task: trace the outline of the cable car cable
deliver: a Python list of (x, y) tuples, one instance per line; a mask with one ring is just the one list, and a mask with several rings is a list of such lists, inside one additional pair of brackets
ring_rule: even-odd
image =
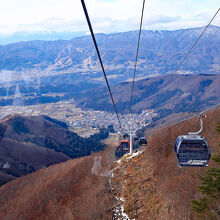
[[(176, 71), (177, 72), (180, 68), (183, 63), (186, 59), (187, 57), (198, 42), (209, 26), (217, 15), (219, 13), (220, 9), (220, 8), (219, 8), (210, 21), (204, 29), (202, 33), (201, 33), (199, 37), (195, 42), (191, 48), (185, 56), (179, 65)], [(174, 123), (168, 125), (152, 131), (146, 133), (151, 133), (155, 131), (159, 131), (158, 130), (167, 128), (167, 127), (175, 125), (183, 122), (187, 120), (191, 119), (195, 117), (195, 115), (190, 117), (189, 117)], [(215, 105), (207, 109), (206, 109), (199, 113), (200, 114), (202, 114), (220, 105), (220, 103), (219, 103)]]
[[(188, 120), (192, 119), (192, 118), (196, 117), (196, 115), (192, 115), (194, 116), (191, 116), (181, 120), (167, 125), (156, 129), (154, 130), (152, 130), (148, 132), (146, 132), (146, 134), (150, 134), (159, 130), (164, 129), (168, 127), (176, 125)], [(213, 106), (198, 113), (198, 114), (202, 114), (201, 115), (217, 107), (220, 107), (220, 103), (217, 104)]]
[(105, 71), (103, 63), (101, 57), (98, 47), (95, 37), (92, 26), (90, 20), (87, 10), (84, 0), (81, 0), (81, 1), (83, 8), (86, 18), (91, 34), (96, 50), (99, 60), (104, 76), (108, 89), (111, 99), (113, 105), (117, 118), (120, 128), (122, 128), (118, 113), (117, 109), (116, 108), (112, 93), (109, 85), (107, 77)]
[(134, 72), (132, 84), (131, 94), (129, 106), (129, 113), (131, 113), (131, 108), (133, 95), (134, 85), (136, 74), (137, 63), (139, 51), (140, 41), (142, 29), (143, 17), (144, 14), (145, 0), (143, 0), (143, 4), (142, 9), (141, 19), (139, 33), (138, 40), (137, 49), (135, 63)]
[(196, 45), (200, 39), (206, 31), (209, 26), (217, 15), (219, 13), (220, 9), (220, 7), (215, 14), (207, 25), (202, 32), (198, 38), (194, 43), (188, 52), (184, 57), (180, 63), (176, 71), (176, 73), (178, 72), (183, 63), (191, 52), (192, 50)]
[[(178, 136), (175, 143), (174, 148), (177, 158), (177, 163), (179, 167), (186, 167), (184, 166), (193, 167), (207, 167), (211, 156), (210, 149), (208, 143), (204, 137), (200, 135), (203, 129), (203, 124), (202, 115), (201, 113), (196, 115), (200, 117), (200, 130), (196, 132), (188, 132), (188, 134)], [(194, 43), (188, 52), (184, 57), (180, 63), (176, 71), (176, 73), (179, 71), (181, 66), (201, 38), (208, 28), (211, 23), (217, 15), (220, 10), (220, 8), (219, 8), (207, 25)]]
[[(192, 50), (198, 42), (209, 26), (217, 15), (219, 13), (220, 9), (220, 8), (219, 8), (210, 21), (204, 29), (197, 40), (195, 42), (191, 48), (185, 56), (179, 65), (176, 71), (177, 72), (180, 68), (183, 63)], [(195, 115), (190, 117), (189, 117), (182, 120), (168, 125), (163, 127), (159, 128), (159, 130), (162, 129), (164, 129), (170, 126), (172, 126), (183, 122), (187, 120), (191, 119), (195, 117)], [(220, 103), (217, 104), (211, 107), (200, 112), (199, 114), (202, 114), (220, 105)], [(154, 130), (147, 133), (151, 133), (158, 130), (157, 128), (156, 130)]]

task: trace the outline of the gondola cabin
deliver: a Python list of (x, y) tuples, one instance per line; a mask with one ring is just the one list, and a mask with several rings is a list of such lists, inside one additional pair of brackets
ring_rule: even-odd
[(138, 142), (139, 140), (139, 138), (138, 137), (134, 137), (134, 142)]
[(147, 146), (147, 139), (143, 137), (139, 139), (139, 145), (142, 146)]
[(130, 145), (128, 141), (126, 140), (121, 140), (119, 146), (119, 150), (122, 151), (130, 151)]
[(203, 136), (195, 135), (182, 135), (177, 138), (175, 144), (174, 149), (176, 153), (178, 166), (181, 167), (187, 166), (196, 167), (201, 167), (208, 166), (208, 164), (210, 157), (210, 150), (207, 142)]
[(130, 135), (128, 133), (124, 133), (126, 134), (123, 134), (123, 138), (125, 139), (129, 139), (130, 137)]

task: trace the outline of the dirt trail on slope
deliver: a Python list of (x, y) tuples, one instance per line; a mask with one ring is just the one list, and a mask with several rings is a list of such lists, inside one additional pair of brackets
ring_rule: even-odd
[[(117, 161), (113, 166), (113, 174), (112, 183), (114, 195), (115, 199), (116, 197), (115, 203), (121, 205), (120, 201), (124, 199), (123, 206), (124, 212), (128, 215), (130, 219), (146, 219), (145, 215), (147, 209), (149, 215), (152, 216), (156, 215), (159, 203), (159, 201), (155, 194), (154, 195), (155, 190), (153, 174), (153, 170), (150, 164), (144, 158), (144, 152), (132, 158), (127, 155), (117, 163)], [(115, 213), (116, 219), (123, 219), (121, 211), (115, 211), (118, 213)]]

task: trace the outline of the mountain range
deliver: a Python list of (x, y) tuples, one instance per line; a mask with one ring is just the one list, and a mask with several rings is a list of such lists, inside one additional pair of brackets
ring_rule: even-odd
[[(73, 98), (77, 100), (78, 106), (96, 109), (112, 110), (108, 99), (108, 95), (105, 89), (98, 87), (105, 84), (91, 36), (84, 36), (67, 40), (45, 41), (35, 41), (21, 42), (0, 46), (0, 68), (1, 72), (0, 89), (0, 105), (13, 105), (15, 93), (19, 90), (22, 97), (24, 105), (56, 102)], [(213, 90), (212, 86), (218, 82), (207, 85), (208, 81), (204, 83), (205, 89), (203, 89), (203, 83), (200, 85), (202, 75), (209, 74), (212, 79), (208, 79), (210, 76), (203, 76), (208, 80), (215, 80), (219, 77), (212, 74), (219, 74), (220, 66), (220, 27), (210, 26), (186, 60), (178, 73), (183, 74), (180, 76), (163, 78), (163, 75), (169, 75), (169, 73), (175, 73), (180, 61), (203, 30), (203, 28), (196, 28), (171, 31), (142, 31), (138, 65), (136, 77), (141, 80), (135, 84), (135, 96), (133, 110), (135, 112), (139, 112), (145, 108), (153, 108), (164, 112), (161, 114), (166, 115), (172, 108), (176, 111), (198, 110), (204, 108), (207, 103), (209, 106), (219, 101), (219, 91), (217, 87)], [(96, 34), (97, 40), (104, 63), (107, 75), (110, 82), (110, 86), (113, 86), (114, 94), (120, 112), (125, 112), (128, 100), (128, 95), (130, 90), (129, 80), (132, 78), (138, 31), (130, 31), (130, 32), (111, 34)], [(187, 89), (178, 88), (184, 85), (180, 81), (186, 79), (189, 85)], [(192, 78), (196, 85), (190, 84), (188, 80)], [(197, 81), (194, 76), (188, 76), (194, 74), (198, 75)], [(164, 110), (160, 110), (163, 104), (166, 104)], [(154, 78), (150, 79), (149, 77), (157, 76), (160, 78)], [(172, 83), (172, 88), (167, 84), (167, 83)], [(94, 94), (95, 100), (90, 94)], [(119, 96), (119, 90), (122, 95), (123, 96)], [(205, 96), (209, 92), (208, 98)], [(176, 85), (172, 80), (173, 77)], [(213, 95), (209, 91), (213, 91)]]
[[(12, 78), (7, 80), (25, 80), (24, 75), (39, 77), (47, 75), (74, 74), (78, 74), (85, 80), (94, 80), (103, 81), (103, 77), (101, 71), (100, 66), (92, 40), (90, 35), (67, 40), (45, 41), (38, 40), (34, 41), (24, 41), (0, 46), (0, 68), (2, 77), (8, 75), (10, 70), (14, 74)], [(195, 28), (172, 31), (153, 31), (143, 30), (141, 37), (137, 76), (139, 78), (154, 74), (160, 74), (175, 73), (180, 62), (203, 30), (204, 26), (200, 28)], [(131, 31), (129, 32), (110, 34), (97, 34), (96, 37), (105, 68), (111, 82), (115, 84), (122, 81), (132, 78), (137, 43), (138, 31)], [(204, 74), (219, 73), (220, 67), (220, 27), (214, 26), (210, 26), (204, 35), (193, 50), (188, 58), (184, 63), (180, 70), (181, 73)]]
[[(160, 114), (160, 118), (172, 113), (187, 112), (200, 111), (204, 109), (220, 103), (220, 74), (214, 75), (209, 74), (205, 75), (192, 75), (174, 74), (172, 75), (164, 75), (145, 79), (136, 81), (134, 85), (134, 90), (132, 104), (132, 112), (139, 113), (146, 109), (153, 109)], [(97, 110), (114, 111), (112, 103), (108, 91), (106, 87), (99, 87), (99, 88), (90, 90), (90, 91), (83, 93), (77, 99), (78, 103), (78, 107), (85, 108), (89, 108)], [(112, 92), (117, 109), (120, 113), (128, 113), (131, 91), (131, 82), (124, 82), (112, 87)]]
[(20, 41), (25, 41), (42, 40), (46, 41), (59, 40), (69, 40), (75, 37), (77, 37), (85, 35), (85, 32), (73, 32), (67, 31), (63, 32), (51, 31), (16, 31), (18, 32), (10, 33), (1, 33), (0, 36), (0, 45), (2, 45), (19, 42)]

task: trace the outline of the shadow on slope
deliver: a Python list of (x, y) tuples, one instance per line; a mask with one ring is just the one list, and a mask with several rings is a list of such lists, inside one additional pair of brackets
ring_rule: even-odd
[[(179, 113), (195, 111), (199, 111), (218, 104), (220, 101), (219, 93), (220, 94), (220, 74), (212, 75), (193, 75), (174, 74), (170, 75), (160, 76), (135, 81), (135, 87), (133, 95), (132, 108), (132, 112), (139, 113), (147, 109), (152, 109), (159, 113), (157, 120), (158, 119), (162, 118), (172, 113)], [(90, 108), (95, 110), (114, 111), (108, 92), (107, 88), (103, 87), (100, 87), (84, 93), (77, 97), (78, 107), (85, 108)], [(127, 113), (130, 100), (131, 82), (124, 82), (111, 87), (118, 113)]]

